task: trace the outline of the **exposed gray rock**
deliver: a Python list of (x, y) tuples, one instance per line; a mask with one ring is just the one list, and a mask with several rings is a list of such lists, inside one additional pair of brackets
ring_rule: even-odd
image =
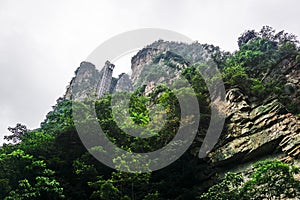
[(135, 86), (136, 86), (137, 81), (140, 77), (145, 65), (148, 64), (150, 64), (155, 56), (164, 51), (152, 48), (145, 48), (137, 53), (132, 59), (131, 62), (131, 66), (132, 72), (131, 79), (134, 87)]
[(99, 83), (97, 87), (97, 96), (100, 97), (108, 93), (109, 93), (111, 85), (112, 80), (112, 76), (115, 65), (111, 63), (108, 61), (107, 60), (103, 68), (101, 69), (100, 74), (98, 79), (99, 81)]
[(117, 78), (112, 77), (113, 72), (115, 65), (106, 60), (106, 62), (100, 73), (93, 64), (88, 62), (82, 62), (76, 71), (75, 76), (70, 83), (65, 94), (63, 99), (72, 100), (70, 99), (77, 100), (82, 100), (91, 97), (101, 97), (106, 94), (111, 93), (122, 91), (126, 91), (129, 92), (133, 90), (132, 84), (129, 75), (123, 73)]
[(300, 123), (299, 119), (286, 111), (283, 105), (276, 100), (277, 99), (268, 101), (265, 104), (253, 107), (246, 97), (239, 89), (235, 88), (228, 91), (226, 96), (227, 110), (226, 129), (221, 139), (213, 151), (208, 156), (211, 162), (217, 165), (236, 161), (241, 162), (256, 158), (262, 155), (266, 155), (275, 151), (276, 150), (280, 150), (295, 158), (299, 158), (300, 154)]
[(133, 91), (133, 88), (131, 80), (129, 75), (125, 73), (121, 73), (123, 74), (120, 74), (116, 84), (115, 88), (113, 92), (129, 92)]
[(71, 100), (71, 99), (76, 100), (84, 99), (88, 97), (93, 96), (96, 94), (96, 90), (100, 74), (99, 72), (92, 63), (86, 62), (82, 62), (75, 72), (75, 77), (71, 80), (70, 84), (67, 88), (67, 90), (64, 96), (64, 99)]

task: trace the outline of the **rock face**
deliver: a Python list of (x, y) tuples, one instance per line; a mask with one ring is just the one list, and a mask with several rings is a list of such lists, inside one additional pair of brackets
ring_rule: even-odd
[(134, 88), (140, 87), (144, 85), (146, 86), (145, 91), (146, 95), (151, 93), (154, 89), (154, 88), (162, 83), (170, 84), (180, 76), (182, 69), (195, 63), (196, 62), (206, 63), (208, 60), (208, 53), (204, 50), (202, 45), (196, 42), (191, 44), (171, 42), (159, 40), (147, 46), (136, 54), (132, 59), (131, 62), (132, 75), (131, 76), (132, 83)]
[(236, 161), (241, 162), (253, 159), (257, 157), (271, 153), (275, 151), (281, 151), (294, 158), (300, 158), (300, 122), (298, 118), (287, 112), (283, 105), (275, 99), (270, 99), (261, 105), (255, 106), (250, 103), (247, 96), (238, 88), (228, 90), (226, 97), (227, 109), (226, 127), (222, 136), (222, 137), (214, 149), (208, 156), (211, 162), (217, 165), (220, 165)]
[(134, 85), (132, 86), (135, 86), (139, 77), (141, 77), (141, 74), (143, 70), (144, 66), (151, 63), (153, 58), (157, 55), (163, 51), (161, 50), (160, 50), (152, 48), (144, 48), (144, 49), (140, 51), (132, 58), (131, 63), (132, 74), (131, 79)]
[(131, 82), (129, 75), (123, 73), (117, 78), (112, 77), (113, 72), (115, 65), (106, 60), (104, 67), (99, 72), (96, 68), (92, 63), (86, 62), (82, 62), (78, 68), (75, 72), (75, 77), (71, 81), (63, 98), (69, 100), (73, 99), (74, 100), (82, 100), (89, 97), (101, 97), (106, 94), (111, 93), (123, 91), (132, 91), (132, 87)]
[(104, 95), (109, 92), (112, 82), (112, 76), (115, 65), (111, 63), (108, 61), (106, 61), (105, 66), (101, 69), (99, 79), (99, 83), (97, 87), (97, 95), (100, 97)]
[(208, 56), (201, 44), (197, 43), (190, 44), (171, 42), (159, 40), (147, 46), (141, 50), (132, 58), (131, 62), (132, 76), (123, 73), (117, 78), (112, 77), (113, 71), (115, 66), (111, 63), (108, 60), (99, 72), (92, 63), (86, 62), (82, 62), (77, 70), (75, 75), (67, 89), (67, 91), (64, 96), (65, 99), (84, 99), (88, 97), (100, 97), (108, 93), (111, 93), (123, 91), (133, 91), (133, 89), (141, 86), (146, 85), (147, 93), (151, 93), (156, 86), (164, 82), (169, 83), (175, 80), (179, 77), (181, 69), (196, 62), (206, 62)]
[(71, 80), (70, 84), (67, 88), (67, 90), (63, 98), (69, 100), (71, 99), (78, 100), (84, 99), (93, 95), (96, 94), (96, 90), (98, 83), (98, 78), (100, 75), (100, 73), (95, 67), (92, 63), (86, 62), (82, 62), (78, 68), (75, 72), (75, 77)]
[(299, 80), (300, 74), (300, 67), (299, 62), (288, 62), (285, 67), (284, 75), (287, 80), (287, 82), (285, 85), (285, 93), (291, 97), (291, 100), (298, 109), (299, 111), (300, 107), (300, 97), (299, 99), (300, 93), (300, 78)]
[(129, 75), (125, 73), (121, 73), (123, 74), (120, 74), (118, 79), (117, 80), (116, 84), (114, 88), (113, 93), (118, 92), (129, 92), (133, 91), (133, 88), (131, 79)]
[[(222, 165), (227, 163), (242, 162), (255, 159), (261, 156), (277, 152), (286, 154), (285, 160), (290, 160), (300, 158), (300, 123), (299, 118), (290, 114), (282, 104), (275, 98), (267, 100), (263, 103), (254, 101), (250, 99), (238, 88), (233, 88), (227, 91), (225, 101), (221, 100), (220, 112), (226, 114), (226, 120), (224, 129), (220, 139), (212, 151), (208, 154), (207, 159), (215, 165)], [(171, 82), (179, 77), (181, 70), (190, 65), (196, 62), (200, 62), (205, 63), (208, 59), (206, 53), (198, 43), (189, 44), (185, 44), (170, 42), (158, 41), (141, 50), (132, 58), (131, 62), (132, 76), (123, 73), (117, 78), (112, 77), (112, 73), (115, 66), (107, 61), (103, 69), (99, 72), (92, 63), (82, 62), (76, 73), (76, 80), (73, 78), (64, 97), (66, 99), (70, 99), (73, 93), (73, 98), (83, 99), (93, 95), (100, 97), (108, 93), (112, 93), (125, 91), (130, 92), (136, 87), (145, 86), (144, 95), (149, 95), (160, 84), (166, 82)], [(300, 83), (299, 79), (300, 75), (299, 63), (297, 61), (283, 60), (271, 69), (262, 74), (262, 80), (284, 80), (284, 91), (289, 96), (296, 106), (300, 106), (299, 93), (300, 95)], [(82, 90), (74, 94), (74, 85), (78, 84), (83, 85)], [(91, 88), (97, 88), (92, 91)]]
[(276, 81), (278, 86), (283, 87), (284, 92), (287, 97), (288, 97), (289, 101), (293, 104), (291, 108), (289, 105), (289, 110), (300, 110), (300, 98), (299, 100), (300, 92), (300, 61), (295, 58), (291, 57), (292, 58), (286, 58), (282, 60), (278, 63), (271, 67), (261, 71), (259, 75), (257, 75), (260, 79), (261, 77), (262, 82), (272, 82)]

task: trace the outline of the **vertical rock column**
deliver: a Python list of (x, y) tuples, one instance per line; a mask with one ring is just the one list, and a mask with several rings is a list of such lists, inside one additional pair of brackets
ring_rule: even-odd
[(111, 63), (108, 61), (106, 61), (105, 65), (101, 71), (100, 72), (100, 80), (97, 91), (98, 96), (100, 97), (107, 93), (109, 93), (111, 83), (112, 79), (113, 70), (115, 66), (115, 65)]

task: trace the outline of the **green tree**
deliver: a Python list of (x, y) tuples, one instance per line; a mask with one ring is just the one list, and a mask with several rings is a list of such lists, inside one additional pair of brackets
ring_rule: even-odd
[(244, 180), (242, 176), (234, 173), (228, 172), (223, 180), (217, 184), (209, 188), (208, 192), (203, 194), (199, 197), (199, 199), (204, 200), (240, 200), (240, 196), (239, 191), (241, 187)]
[(298, 168), (292, 167), (277, 160), (273, 161), (267, 160), (259, 162), (254, 165), (254, 171), (252, 175), (250, 180), (245, 183), (241, 191), (243, 199), (274, 199), (291, 198), (296, 197), (300, 195), (300, 181), (296, 180), (294, 176), (295, 172), (297, 172)]
[(8, 154), (0, 154), (0, 166), (2, 169), (0, 173), (0, 179), (4, 185), (3, 189), (6, 193), (1, 193), (0, 196), (3, 199), (60, 199), (64, 197), (63, 193), (63, 189), (58, 181), (54, 178), (54, 171), (47, 168), (46, 164), (43, 160), (39, 160), (35, 159), (32, 155), (26, 154), (23, 150), (18, 149)]
[(6, 136), (4, 136), (4, 139), (8, 141), (12, 140), (13, 144), (14, 143), (20, 142), (25, 135), (29, 131), (26, 126), (19, 123), (14, 127), (9, 127), (8, 130), (13, 134)]
[[(290, 166), (277, 160), (264, 160), (266, 161), (261, 161), (254, 164), (250, 172), (251, 174), (249, 177), (245, 175), (228, 172), (225, 176), (225, 178), (218, 183), (209, 188), (207, 192), (202, 194), (198, 199), (209, 199), (214, 200), (221, 199), (219, 200), (229, 199), (227, 200), (236, 199), (248, 200), (251, 199), (255, 200), (258, 199), (273, 199), (294, 198), (300, 196), (300, 181), (294, 178), (295, 173), (299, 172), (299, 168), (294, 166)], [(248, 177), (244, 179), (243, 176)]]

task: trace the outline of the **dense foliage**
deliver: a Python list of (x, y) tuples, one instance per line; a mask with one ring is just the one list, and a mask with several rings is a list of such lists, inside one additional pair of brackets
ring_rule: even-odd
[(263, 99), (275, 97), (279, 99), (290, 111), (296, 114), (300, 113), (299, 106), (294, 104), (284, 90), (284, 87), (287, 82), (286, 74), (289, 69), (283, 70), (284, 64), (286, 62), (290, 62), (294, 66), (298, 66), (300, 56), (299, 43), (294, 35), (286, 33), (283, 31), (277, 32), (269, 26), (264, 26), (261, 31), (257, 32), (253, 30), (247, 31), (239, 37), (238, 42), (239, 46), (239, 50), (226, 60), (225, 66), (223, 70), (223, 78), (227, 87), (235, 85), (239, 87), (249, 95), (252, 99), (256, 99), (261, 102)]
[(260, 199), (273, 199), (294, 198), (300, 196), (300, 181), (295, 178), (295, 173), (299, 172), (299, 168), (295, 167), (291, 167), (287, 164), (285, 164), (277, 160), (264, 160), (266, 161), (261, 161), (254, 164), (251, 170), (250, 175), (246, 176), (247, 180), (240, 174), (229, 172), (225, 174), (225, 178), (215, 185), (209, 188), (208, 192), (205, 193), (200, 196), (199, 199), (208, 200), (246, 200), (251, 199), (255, 200)]
[[(77, 134), (72, 115), (72, 104), (84, 110), (90, 106), (96, 109), (97, 119), (108, 138), (121, 148), (128, 151), (141, 152), (149, 152), (162, 147), (170, 141), (178, 129), (181, 119), (187, 126), (193, 122), (192, 118), (180, 119), (180, 107), (174, 93), (185, 96), (190, 95), (190, 90), (180, 87), (182, 83), (174, 80), (174, 90), (170, 90), (165, 84), (160, 85), (147, 96), (143, 95), (145, 90), (145, 86), (141, 86), (132, 93), (119, 93), (105, 96), (99, 99), (87, 99), (82, 103), (61, 99), (57, 103), (49, 113), (39, 129), (28, 131), (25, 125), (19, 124), (9, 130), (12, 134), (4, 138), (8, 141), (13, 143), (4, 144), (0, 151), (0, 199), (10, 200), (52, 199), (142, 199), (146, 200), (163, 199), (259, 199), (284, 196), (291, 197), (299, 195), (299, 181), (294, 180), (296, 169), (277, 161), (264, 161), (254, 165), (251, 174), (246, 181), (241, 174), (227, 173), (222, 181), (214, 181), (215, 174), (209, 163), (199, 159), (195, 153), (200, 146), (205, 134), (210, 118), (210, 103), (208, 91), (199, 71), (207, 66), (204, 49), (208, 52), (221, 71), (227, 89), (236, 86), (242, 88), (254, 101), (261, 102), (266, 98), (277, 97), (285, 104), (290, 111), (298, 114), (299, 110), (284, 92), (285, 77), (280, 75), (276, 79), (268, 77), (273, 69), (285, 60), (298, 63), (300, 59), (299, 46), (295, 36), (282, 32), (276, 33), (271, 27), (264, 27), (260, 32), (250, 31), (245, 32), (238, 40), (239, 50), (232, 54), (221, 51), (219, 47), (194, 43), (187, 47), (183, 44), (171, 43), (169, 45), (181, 52), (180, 56), (169, 52), (161, 54), (153, 58), (153, 68), (144, 71), (145, 80), (152, 80), (161, 74), (160, 64), (179, 70), (192, 86), (198, 100), (201, 113), (199, 127), (196, 139), (188, 151), (175, 162), (166, 168), (150, 173), (127, 173), (111, 169), (98, 161), (88, 153)], [(152, 134), (150, 138), (139, 138), (126, 135), (126, 130), (133, 130), (134, 126), (146, 127), (153, 120), (159, 121), (166, 117), (166, 122), (162, 128), (156, 123), (150, 128), (146, 128), (139, 134)], [(130, 98), (129, 117), (121, 107), (112, 107), (111, 102), (112, 98), (123, 99)], [(160, 104), (164, 108), (154, 115), (147, 108)], [(87, 112), (82, 120), (87, 123), (92, 118)], [(118, 157), (115, 161), (116, 166), (123, 165), (122, 159)], [(126, 118), (121, 124), (117, 124), (116, 118)], [(158, 41), (150, 47), (159, 46)], [(217, 183), (208, 189), (208, 184)]]

